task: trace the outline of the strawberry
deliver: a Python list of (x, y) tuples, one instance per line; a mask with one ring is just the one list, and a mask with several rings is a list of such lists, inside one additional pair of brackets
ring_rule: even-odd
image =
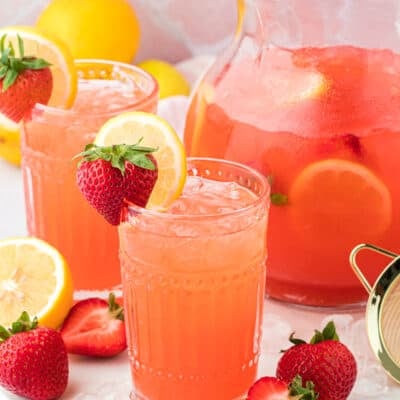
[(331, 154), (339, 155), (345, 157), (351, 157), (360, 158), (363, 156), (364, 150), (359, 137), (353, 134), (349, 133), (345, 133), (345, 134), (333, 136), (323, 140), (319, 143), (317, 151), (323, 155), (333, 155)]
[(314, 390), (314, 386), (312, 382), (307, 382), (305, 387), (303, 387), (301, 377), (297, 376), (289, 384), (285, 381), (275, 377), (262, 377), (255, 382), (248, 391), (247, 400), (314, 400), (318, 399), (318, 395)]
[(2, 117), (16, 123), (20, 122), (24, 117), (28, 117), (35, 104), (38, 103), (47, 104), (51, 96), (53, 85), (52, 75), (49, 66), (51, 65), (44, 60), (33, 57), (28, 57), (24, 55), (24, 47), (22, 39), (18, 36), (20, 58), (15, 56), (15, 50), (10, 42), (6, 48), (5, 46), (6, 34), (0, 40), (0, 119)]
[(119, 225), (121, 212), (126, 202), (130, 202), (142, 207), (145, 207), (157, 179), (158, 174), (156, 162), (151, 153), (156, 149), (140, 146), (139, 143), (134, 145), (127, 145), (123, 144), (103, 147), (92, 144), (87, 145), (84, 152), (78, 155), (84, 157), (77, 170), (77, 183), (82, 193), (88, 202), (112, 225)]
[(357, 367), (355, 358), (348, 348), (343, 344), (339, 340), (334, 323), (330, 321), (322, 332), (316, 331), (309, 344), (299, 339), (294, 338), (294, 334), (290, 335), (290, 340), (294, 345), (286, 351), (278, 362), (276, 374), (278, 378), (288, 381), (299, 375), (305, 380), (312, 381), (315, 385), (315, 389), (319, 394), (319, 400), (345, 400), (350, 393), (355, 383), (357, 372)]
[(93, 297), (78, 302), (72, 307), (61, 328), (61, 334), (69, 353), (97, 357), (111, 357), (125, 350), (127, 346), (126, 339), (123, 309), (115, 301), (115, 296), (111, 292), (108, 302), (104, 299)]
[(37, 318), (31, 319), (27, 313), (23, 312), (20, 318), (8, 329), (0, 326), (0, 385), (14, 394), (33, 400), (48, 400), (60, 397), (64, 392), (67, 386), (69, 369), (66, 347), (59, 332), (49, 328), (37, 327)]

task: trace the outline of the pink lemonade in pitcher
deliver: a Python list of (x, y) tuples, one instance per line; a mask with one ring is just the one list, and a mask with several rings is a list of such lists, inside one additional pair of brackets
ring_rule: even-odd
[[(371, 242), (389, 249), (400, 250), (400, 187), (398, 175), (400, 160), (400, 56), (389, 50), (371, 50), (350, 46), (312, 47), (292, 50), (270, 46), (262, 51), (257, 60), (239, 60), (227, 64), (219, 74), (208, 74), (199, 87), (188, 114), (185, 141), (187, 152), (192, 156), (209, 156), (235, 160), (250, 165), (269, 177), (272, 183), (272, 202), (268, 236), (269, 259), (267, 273), (267, 293), (275, 298), (302, 304), (328, 306), (357, 303), (365, 299), (364, 291), (351, 270), (348, 259), (350, 251), (359, 242)], [(383, 264), (374, 259), (363, 260), (371, 279), (379, 273)]]
[(193, 172), (202, 176), (188, 176), (183, 194), (164, 213), (154, 212), (136, 207), (129, 208), (126, 218), (119, 227), (121, 265), (130, 360), (134, 386), (133, 399), (148, 400), (203, 400), (240, 399), (255, 380), (260, 352), (261, 328), (265, 283), (266, 234), (269, 188), (265, 178), (245, 167), (222, 161), (206, 159), (189, 160)]

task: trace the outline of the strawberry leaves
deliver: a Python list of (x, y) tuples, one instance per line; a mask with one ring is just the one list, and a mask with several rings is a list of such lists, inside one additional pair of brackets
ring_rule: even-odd
[(38, 319), (35, 317), (31, 320), (28, 313), (24, 310), (21, 315), (17, 321), (13, 322), (11, 328), (7, 329), (0, 325), (0, 343), (8, 339), (14, 334), (20, 333), (21, 332), (25, 332), (34, 329), (38, 326)]
[(124, 321), (124, 317), (123, 308), (116, 302), (114, 293), (110, 293), (109, 295), (108, 302), (108, 307), (110, 314), (116, 319), (120, 319), (118, 320)]
[(81, 153), (77, 155), (77, 157), (81, 156), (86, 161), (94, 161), (98, 159), (102, 159), (111, 163), (112, 166), (119, 169), (124, 176), (125, 172), (125, 161), (128, 161), (133, 164), (144, 169), (155, 170), (156, 167), (153, 161), (145, 155), (157, 151), (157, 149), (149, 147), (140, 146), (141, 139), (138, 143), (133, 145), (121, 144), (109, 146), (98, 146), (94, 144), (89, 144), (85, 146), (85, 150)]
[(315, 386), (313, 382), (309, 381), (306, 382), (305, 386), (303, 386), (303, 382), (300, 375), (296, 375), (295, 377), (289, 385), (289, 396), (296, 396), (296, 399), (307, 400), (314, 400), (318, 399), (319, 395), (320, 394), (316, 393), (314, 388)]
[(324, 328), (322, 331), (315, 330), (315, 333), (310, 342), (310, 344), (316, 344), (322, 342), (326, 340), (330, 340), (339, 341), (339, 337), (336, 332), (336, 328), (334, 322), (330, 321)]
[(6, 47), (6, 35), (3, 35), (0, 40), (0, 77), (3, 81), (2, 92), (5, 92), (8, 88), (14, 84), (18, 76), (25, 70), (40, 70), (48, 67), (52, 65), (43, 59), (24, 56), (24, 45), (23, 41), (19, 35), (17, 36), (18, 42), (19, 57), (16, 57), (14, 46), (10, 41)]

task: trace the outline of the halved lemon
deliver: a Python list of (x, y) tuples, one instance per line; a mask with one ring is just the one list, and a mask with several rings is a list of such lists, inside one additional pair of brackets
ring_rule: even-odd
[(20, 142), (20, 124), (15, 123), (9, 120), (0, 113), (0, 156), (12, 164), (19, 165), (21, 161)]
[(325, 238), (333, 243), (345, 240), (354, 241), (361, 240), (366, 241), (375, 240), (387, 230), (392, 221), (392, 202), (389, 190), (383, 181), (364, 165), (346, 160), (340, 159), (325, 159), (311, 164), (301, 171), (295, 180), (289, 192), (289, 199), (293, 223), (306, 230), (310, 233), (310, 239), (319, 241)]
[(9, 327), (26, 310), (31, 317), (37, 316), (40, 325), (53, 328), (57, 328), (63, 321), (73, 303), (73, 285), (71, 275), (65, 259), (54, 247), (39, 239), (31, 237), (20, 237), (0, 241), (0, 326)]
[(155, 148), (158, 150), (153, 153), (157, 161), (158, 171), (158, 178), (147, 205), (146, 208), (159, 210), (163, 210), (177, 198), (181, 194), (186, 178), (186, 157), (183, 144), (179, 137), (175, 131), (166, 120), (154, 114), (138, 111), (123, 113), (109, 120), (102, 126), (95, 139), (94, 143), (101, 146), (109, 146), (115, 144), (135, 144), (142, 139), (141, 145)]
[[(57, 39), (49, 36), (38, 28), (29, 26), (13, 26), (0, 29), (0, 38), (6, 34), (6, 43), (11, 42), (15, 50), (17, 56), (19, 56), (19, 51), (17, 35), (19, 35), (24, 43), (24, 52), (25, 56), (33, 56), (42, 58), (51, 63), (51, 67), (53, 82), (53, 90), (48, 105), (61, 108), (68, 108), (72, 106), (77, 92), (77, 73), (74, 64), (73, 58), (68, 49), (64, 44)], [(20, 145), (20, 125), (3, 117), (0, 121), (0, 156), (12, 163), (19, 165), (21, 160)]]

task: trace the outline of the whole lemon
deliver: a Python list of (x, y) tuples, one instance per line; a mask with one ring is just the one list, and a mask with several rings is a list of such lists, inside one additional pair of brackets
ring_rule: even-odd
[(140, 29), (138, 20), (134, 10), (128, 0), (52, 0), (39, 16), (36, 23), (39, 27), (63, 40), (69, 47), (74, 58), (91, 58), (115, 60), (128, 63), (132, 61), (138, 49), (140, 40)]
[(172, 65), (166, 62), (160, 60), (152, 59), (148, 59), (150, 60), (143, 61), (138, 64), (138, 66), (152, 75), (157, 81), (159, 85), (159, 94), (160, 98), (163, 98), (176, 95), (189, 95), (190, 91), (190, 85), (182, 74)]

